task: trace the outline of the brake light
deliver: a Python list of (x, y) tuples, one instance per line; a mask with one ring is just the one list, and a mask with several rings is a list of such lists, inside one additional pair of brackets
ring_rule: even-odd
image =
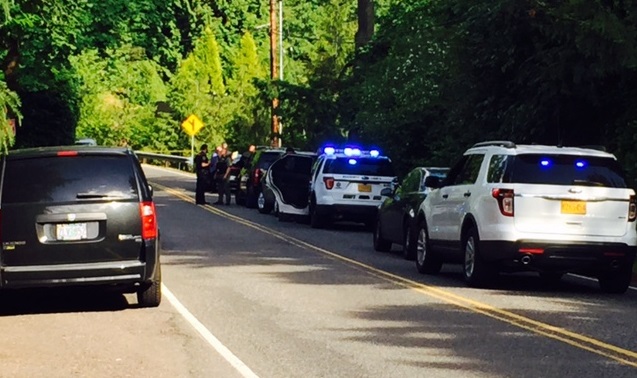
[(140, 208), (142, 224), (142, 239), (153, 239), (157, 237), (157, 224), (155, 208), (154, 202), (150, 201), (140, 203)]
[(632, 222), (633, 220), (634, 222), (637, 217), (637, 198), (635, 195), (631, 195), (630, 198), (629, 204), (628, 221)]
[(333, 177), (323, 177), (323, 179), (326, 189), (330, 190), (334, 187), (335, 181)]
[(520, 248), (519, 251), (520, 253), (527, 254), (542, 254), (544, 253), (544, 249), (540, 248)]
[(497, 200), (500, 211), (502, 215), (511, 217), (514, 216), (514, 189), (508, 189), (492, 188), (492, 196)]
[(78, 154), (78, 152), (76, 151), (58, 151), (57, 154), (57, 156), (77, 156)]
[(261, 175), (261, 169), (257, 169), (254, 171), (253, 178), (253, 185), (256, 186), (260, 183)]

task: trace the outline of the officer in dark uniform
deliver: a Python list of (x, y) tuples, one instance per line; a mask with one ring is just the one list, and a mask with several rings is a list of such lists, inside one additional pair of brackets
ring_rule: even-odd
[(225, 204), (229, 206), (231, 199), (231, 193), (229, 179), (230, 169), (232, 164), (232, 160), (228, 153), (227, 149), (222, 149), (217, 166), (215, 176), (216, 183), (219, 196), (218, 201), (214, 203), (220, 205), (224, 204), (224, 197), (225, 199)]
[(199, 153), (195, 156), (194, 161), (196, 176), (197, 177), (196, 184), (196, 189), (195, 200), (197, 205), (204, 205), (208, 203), (205, 200), (205, 190), (209, 184), (210, 176), (208, 154), (208, 148), (207, 144), (203, 144)]

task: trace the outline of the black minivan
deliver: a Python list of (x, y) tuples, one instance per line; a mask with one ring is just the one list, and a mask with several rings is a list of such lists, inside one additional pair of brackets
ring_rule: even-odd
[(84, 286), (96, 285), (113, 287), (124, 292), (136, 292), (139, 305), (145, 307), (159, 306), (161, 298), (160, 240), (152, 189), (147, 182), (140, 164), (133, 151), (127, 148), (117, 148), (86, 146), (65, 146), (36, 148), (10, 151), (0, 159), (0, 238), (2, 245), (0, 256), (0, 289), (35, 287)]

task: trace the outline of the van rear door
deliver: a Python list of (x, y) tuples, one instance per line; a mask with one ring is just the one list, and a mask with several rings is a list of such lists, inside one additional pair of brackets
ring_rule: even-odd
[(140, 202), (140, 189), (131, 160), (131, 155), (121, 154), (76, 153), (67, 155), (60, 154), (32, 157), (14, 157), (10, 155), (6, 158), (2, 188), (1, 208), (2, 261), (3, 267), (36, 266), (108, 262), (127, 260), (139, 260), (142, 247), (142, 228)]

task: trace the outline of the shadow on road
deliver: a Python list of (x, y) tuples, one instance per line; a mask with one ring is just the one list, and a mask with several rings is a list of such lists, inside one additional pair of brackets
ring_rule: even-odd
[(131, 307), (124, 295), (119, 292), (97, 289), (73, 289), (65, 288), (63, 289), (26, 289), (5, 291), (0, 293), (0, 316), (10, 316), (30, 314), (40, 314), (82, 312), (120, 311)]

